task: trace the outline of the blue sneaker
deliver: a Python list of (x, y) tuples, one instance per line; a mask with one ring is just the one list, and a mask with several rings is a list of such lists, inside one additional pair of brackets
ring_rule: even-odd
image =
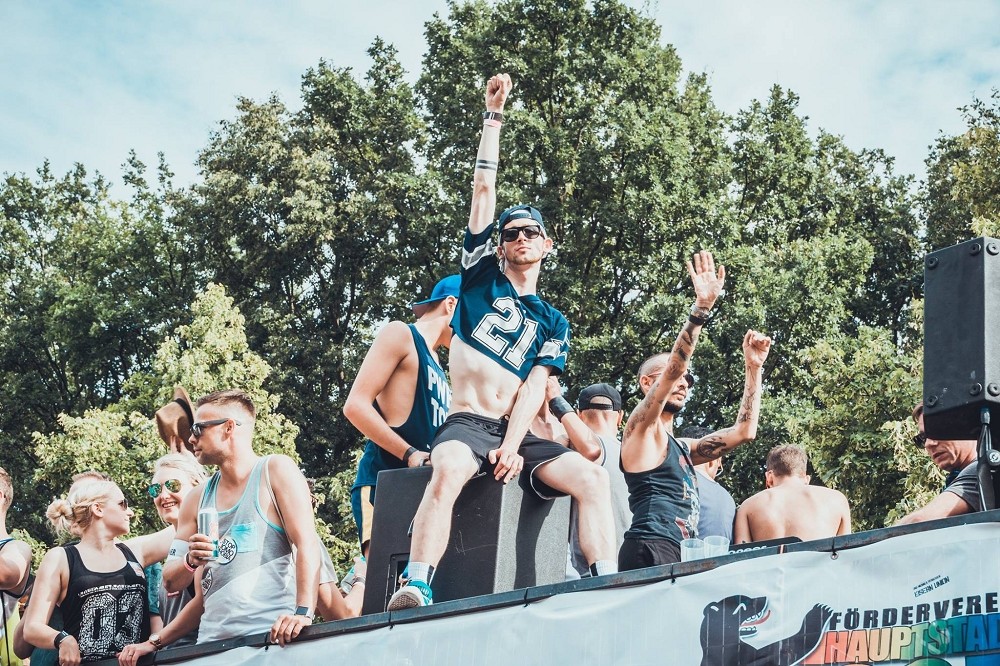
[(432, 590), (424, 581), (414, 580), (408, 582), (393, 594), (388, 603), (387, 610), (392, 611), (427, 606), (432, 604)]

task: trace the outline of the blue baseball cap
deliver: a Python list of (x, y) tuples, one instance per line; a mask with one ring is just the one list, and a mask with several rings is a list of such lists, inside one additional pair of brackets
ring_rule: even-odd
[(428, 299), (411, 304), (411, 307), (417, 317), (422, 316), (432, 305), (445, 298), (451, 296), (458, 298), (460, 290), (461, 278), (460, 274), (454, 274), (446, 277), (437, 282), (432, 291), (431, 295)]
[(502, 212), (497, 223), (497, 231), (502, 232), (506, 224), (514, 220), (523, 219), (531, 219), (538, 223), (543, 232), (547, 234), (541, 213), (538, 209), (532, 206), (523, 204), (510, 207)]

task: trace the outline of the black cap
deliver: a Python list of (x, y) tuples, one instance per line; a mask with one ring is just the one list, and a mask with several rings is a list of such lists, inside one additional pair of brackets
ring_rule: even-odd
[[(587, 387), (580, 392), (577, 402), (577, 409), (581, 411), (589, 409), (621, 411), (622, 407), (622, 399), (620, 393), (613, 387), (605, 383), (599, 383)], [(610, 400), (610, 404), (603, 401), (593, 402), (594, 398), (605, 398)]]

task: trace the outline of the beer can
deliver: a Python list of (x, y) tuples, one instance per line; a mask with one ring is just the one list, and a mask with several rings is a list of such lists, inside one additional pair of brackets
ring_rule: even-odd
[(219, 524), (218, 513), (214, 507), (204, 507), (199, 510), (197, 521), (198, 532), (210, 537), (212, 541), (213, 547), (212, 555), (208, 559), (213, 561), (218, 559)]

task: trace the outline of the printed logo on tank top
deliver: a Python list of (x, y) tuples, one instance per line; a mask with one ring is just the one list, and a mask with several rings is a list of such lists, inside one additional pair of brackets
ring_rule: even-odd
[(427, 382), (432, 412), (432, 425), (436, 428), (443, 424), (449, 412), (451, 396), (451, 390), (445, 378), (438, 372), (428, 365), (426, 368), (427, 372)]
[(203, 569), (201, 584), (203, 595), (207, 595), (212, 588), (213, 582), (213, 569), (206, 565)]
[(679, 516), (675, 519), (675, 523), (679, 529), (684, 539), (697, 537), (697, 527), (700, 515), (700, 498), (694, 477), (695, 472), (688, 462), (686, 452), (682, 452), (679, 460), (683, 473), (683, 499), (690, 502), (691, 510), (687, 517)]
[(234, 560), (238, 552), (238, 546), (236, 541), (228, 534), (219, 540), (218, 549), (218, 564), (223, 565), (228, 564)]
[(144, 586), (132, 584), (107, 584), (88, 589), (81, 593), (81, 615), (79, 643), (81, 657), (91, 660), (120, 652), (127, 645), (139, 641), (144, 612), (143, 601), (145, 594)]

